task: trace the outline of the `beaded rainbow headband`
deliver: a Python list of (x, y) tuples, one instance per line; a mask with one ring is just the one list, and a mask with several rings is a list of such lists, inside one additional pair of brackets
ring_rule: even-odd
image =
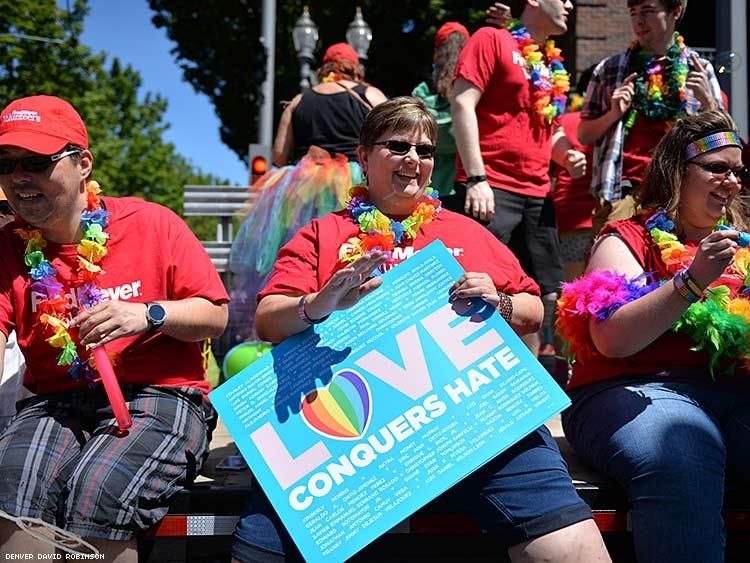
[(743, 145), (737, 133), (732, 130), (728, 130), (713, 133), (697, 140), (688, 145), (685, 151), (685, 155), (684, 159), (686, 162), (701, 154), (726, 146), (736, 146), (742, 148)]

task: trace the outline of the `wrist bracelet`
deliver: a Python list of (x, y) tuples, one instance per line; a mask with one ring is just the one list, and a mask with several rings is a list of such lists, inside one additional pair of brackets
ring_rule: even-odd
[(327, 315), (322, 318), (318, 319), (313, 319), (308, 316), (306, 312), (305, 307), (307, 295), (303, 295), (300, 299), (298, 303), (298, 315), (301, 320), (306, 324), (311, 325), (318, 324), (323, 322), (331, 315)]
[(497, 292), (499, 298), (499, 302), (497, 306), (497, 310), (503, 319), (510, 325), (513, 313), (513, 305), (512, 301), (508, 295), (501, 292)]
[(475, 184), (481, 182), (486, 182), (487, 180), (487, 176), (485, 175), (477, 175), (473, 176), (469, 176), (466, 181), (467, 186)]
[(688, 269), (683, 269), (682, 276), (683, 280), (690, 291), (697, 295), (697, 296), (702, 297), (704, 290), (698, 286)]
[(684, 279), (684, 270), (683, 272), (679, 272), (673, 277), (673, 281), (675, 288), (681, 297), (689, 303), (694, 303), (698, 302), (701, 298), (701, 296), (694, 293), (687, 285)]

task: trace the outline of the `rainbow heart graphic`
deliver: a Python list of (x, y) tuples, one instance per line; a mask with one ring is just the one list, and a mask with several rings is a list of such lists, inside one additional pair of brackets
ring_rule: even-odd
[(346, 369), (336, 373), (328, 385), (306, 394), (302, 400), (301, 411), (303, 419), (311, 429), (326, 437), (341, 440), (352, 440), (357, 439), (365, 433), (370, 422), (372, 411), (371, 393), (369, 387), (363, 377), (355, 371)]

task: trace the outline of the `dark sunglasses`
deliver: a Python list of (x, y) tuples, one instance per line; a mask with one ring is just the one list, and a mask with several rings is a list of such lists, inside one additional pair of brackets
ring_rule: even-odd
[(390, 153), (397, 156), (405, 156), (414, 146), (417, 156), (421, 159), (430, 159), (434, 157), (435, 150), (435, 146), (431, 144), (412, 144), (406, 141), (388, 140), (389, 141), (376, 142), (372, 144), (377, 145), (381, 145), (386, 146)]
[(727, 179), (730, 173), (734, 174), (735, 178), (743, 185), (750, 183), (750, 170), (746, 167), (742, 166), (736, 168), (732, 168), (726, 164), (718, 162), (704, 163), (694, 161), (690, 161), (689, 164), (693, 164), (710, 173), (715, 176), (719, 177), (723, 176), (723, 179)]
[(13, 173), (19, 165), (24, 172), (41, 172), (45, 170), (54, 163), (68, 156), (75, 154), (81, 153), (83, 149), (73, 149), (46, 156), (34, 156), (17, 159), (0, 159), (0, 175), (9, 175)]

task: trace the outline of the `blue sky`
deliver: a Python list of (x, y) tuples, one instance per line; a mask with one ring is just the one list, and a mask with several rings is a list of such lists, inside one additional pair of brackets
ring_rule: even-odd
[(238, 185), (246, 185), (248, 176), (246, 166), (220, 141), (219, 130), (220, 123), (207, 97), (194, 91), (192, 87), (182, 79), (182, 72), (170, 51), (173, 46), (163, 29), (156, 29), (151, 22), (152, 13), (146, 0), (89, 0), (90, 12), (86, 20), (81, 41), (97, 52), (103, 51), (109, 54), (108, 60), (115, 56), (138, 71), (142, 78), (141, 99), (146, 91), (159, 93), (168, 100), (168, 108), (164, 120), (172, 125), (165, 135), (166, 139), (174, 144), (179, 152), (204, 171), (226, 179)]

